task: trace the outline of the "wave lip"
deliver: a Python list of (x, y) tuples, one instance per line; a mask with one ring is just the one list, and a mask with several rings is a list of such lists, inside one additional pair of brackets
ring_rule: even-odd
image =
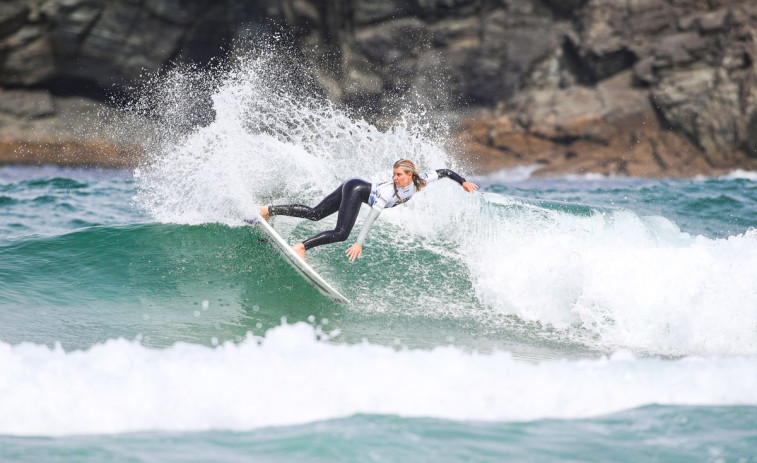
[(151, 349), (129, 340), (113, 340), (84, 351), (65, 352), (61, 349), (27, 344), (12, 346), (0, 343), (0, 435), (61, 435), (116, 433), (152, 430), (195, 431), (218, 429), (243, 430), (272, 426), (290, 425), (362, 414), (376, 414), (475, 421), (526, 421), (547, 418), (578, 418), (601, 415), (651, 404), (670, 405), (757, 405), (757, 363), (753, 357), (661, 359), (638, 359), (623, 353), (610, 358), (574, 361), (549, 361), (536, 364), (517, 361), (508, 353), (482, 354), (444, 346), (429, 350), (398, 350), (366, 343), (353, 345), (317, 341), (317, 330), (304, 323), (276, 327), (259, 340), (251, 337), (239, 344), (227, 343), (214, 348), (182, 343), (163, 350)]

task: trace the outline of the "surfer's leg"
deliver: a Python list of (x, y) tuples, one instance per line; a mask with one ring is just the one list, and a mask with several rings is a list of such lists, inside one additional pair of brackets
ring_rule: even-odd
[(305, 250), (315, 247), (336, 242), (346, 241), (354, 225), (362, 203), (367, 202), (370, 194), (371, 184), (361, 179), (350, 179), (342, 185), (341, 200), (338, 210), (339, 212), (335, 229), (320, 233), (304, 241), (302, 244)]
[(343, 184), (323, 199), (319, 204), (312, 208), (304, 205), (298, 204), (269, 206), (267, 209), (270, 215), (281, 215), (297, 217), (317, 221), (322, 219), (338, 211), (342, 198)]

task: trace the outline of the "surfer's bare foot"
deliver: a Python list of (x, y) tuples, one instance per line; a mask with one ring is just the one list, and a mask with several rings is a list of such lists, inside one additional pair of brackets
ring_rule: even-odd
[(303, 243), (299, 243), (291, 247), (303, 260), (304, 262), (305, 258), (305, 253), (306, 251)]
[(259, 213), (263, 219), (267, 221), (269, 218), (270, 217), (269, 210), (268, 206), (260, 206), (259, 209)]

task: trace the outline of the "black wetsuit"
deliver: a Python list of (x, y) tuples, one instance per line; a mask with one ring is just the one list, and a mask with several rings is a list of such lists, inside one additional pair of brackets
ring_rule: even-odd
[[(380, 203), (379, 211), (385, 207), (394, 207), (400, 202), (391, 198), (386, 198), (386, 191), (391, 191), (386, 186), (392, 183), (372, 184), (364, 180), (355, 178), (345, 182), (327, 196), (317, 205), (313, 208), (299, 204), (269, 206), (269, 215), (281, 215), (297, 217), (318, 221), (338, 211), (337, 223), (335, 229), (322, 232), (303, 241), (306, 250), (317, 246), (344, 241), (348, 238), (358, 216), (361, 204), (365, 203), (375, 207), (376, 197), (380, 197), (383, 189), (385, 198)], [(423, 178), (432, 181), (438, 178), (450, 178), (462, 185), (466, 180), (458, 174), (448, 169), (438, 169), (434, 172), (436, 178), (431, 178), (428, 173), (421, 174)], [(401, 202), (406, 202), (416, 191), (413, 184), (395, 192), (401, 196)], [(378, 213), (365, 225), (369, 228)]]

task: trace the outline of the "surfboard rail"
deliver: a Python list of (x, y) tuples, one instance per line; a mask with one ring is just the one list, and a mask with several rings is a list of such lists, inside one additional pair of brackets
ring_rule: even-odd
[(336, 302), (346, 304), (351, 302), (324, 279), (291, 248), (291, 247), (262, 216), (258, 215), (253, 221), (247, 221), (247, 223), (253, 226), (259, 226), (271, 239), (271, 241), (281, 253), (288, 263), (320, 292)]

